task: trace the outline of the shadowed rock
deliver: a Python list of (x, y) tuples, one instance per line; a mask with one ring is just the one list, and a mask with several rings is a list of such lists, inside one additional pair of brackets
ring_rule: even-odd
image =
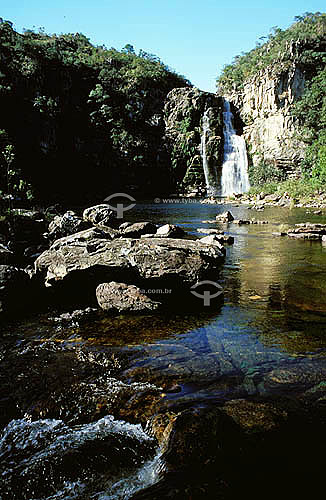
[(112, 282), (108, 283), (103, 283), (98, 286), (96, 290), (96, 295), (100, 308), (109, 312), (142, 312), (155, 310), (160, 306), (159, 302), (154, 302), (149, 298), (137, 287), (133, 285), (127, 285), (123, 283)]
[(111, 208), (109, 204), (102, 204), (100, 205), (93, 206), (84, 210), (83, 215), (83, 219), (88, 222), (94, 225), (99, 224), (103, 226), (113, 226), (116, 222), (116, 218), (114, 213)]

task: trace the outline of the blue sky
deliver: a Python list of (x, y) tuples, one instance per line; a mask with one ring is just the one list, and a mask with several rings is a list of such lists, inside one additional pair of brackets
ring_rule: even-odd
[(277, 0), (266, 3), (256, 0), (239, 1), (235, 0), (231, 2), (214, 0), (91, 0), (0, 0), (0, 17), (12, 21), (16, 30), (44, 28), (47, 33), (71, 33), (82, 32), (95, 44), (120, 49), (128, 43), (132, 44), (137, 52), (141, 49), (157, 55), (167, 64), (181, 74), (185, 75), (195, 85), (204, 90), (214, 92), (216, 78), (225, 64), (230, 63), (235, 55), (253, 48), (259, 37), (266, 35), (272, 26), (287, 27), (293, 20), (294, 16), (308, 12), (325, 11), (325, 1)]

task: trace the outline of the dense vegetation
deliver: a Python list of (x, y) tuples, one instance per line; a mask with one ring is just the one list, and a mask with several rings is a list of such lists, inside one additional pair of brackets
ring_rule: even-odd
[(161, 152), (164, 127), (162, 116), (165, 97), (172, 88), (191, 85), (188, 81), (171, 70), (156, 57), (141, 50), (137, 56), (131, 45), (127, 45), (122, 51), (93, 46), (83, 34), (47, 35), (41, 29), (38, 33), (28, 30), (21, 34), (15, 32), (10, 22), (0, 19), (0, 163), (1, 167), (0, 186), (1, 192), (22, 197), (34, 197), (69, 202), (78, 202), (96, 197), (100, 199), (117, 190), (135, 190), (145, 193), (155, 189), (164, 190), (169, 181), (169, 163)]
[(220, 77), (217, 80), (217, 84), (224, 92), (242, 89), (246, 80), (256, 75), (260, 71), (265, 69), (270, 66), (273, 66), (274, 71), (280, 73), (289, 68), (294, 61), (304, 66), (307, 74), (314, 74), (324, 66), (326, 62), (325, 46), (326, 40), (326, 14), (319, 13), (306, 13), (302, 16), (295, 17), (295, 22), (287, 29), (283, 30), (278, 27), (273, 27), (269, 35), (261, 37), (257, 43), (255, 48), (246, 53), (236, 56), (231, 64), (225, 66)]
[(249, 52), (236, 57), (232, 64), (225, 67), (217, 82), (220, 91), (224, 94), (234, 91), (241, 93), (246, 80), (258, 75), (261, 70), (267, 70), (273, 74), (277, 75), (287, 71), (293, 64), (300, 69), (305, 78), (305, 90), (303, 96), (295, 104), (292, 110), (293, 114), (298, 120), (300, 132), (299, 136), (300, 140), (306, 143), (305, 157), (301, 165), (302, 177), (299, 181), (288, 181), (282, 178), (279, 171), (270, 165), (262, 164), (257, 168), (252, 168), (250, 174), (253, 191), (263, 190), (267, 192), (280, 191), (287, 191), (295, 197), (307, 196), (321, 190), (325, 190), (326, 174), (326, 14), (320, 13), (308, 13), (295, 18), (295, 22), (285, 31), (275, 26), (268, 37), (262, 37), (255, 48)]

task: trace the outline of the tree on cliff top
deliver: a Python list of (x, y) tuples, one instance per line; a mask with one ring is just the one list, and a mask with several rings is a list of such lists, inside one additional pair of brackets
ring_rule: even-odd
[(245, 81), (249, 79), (268, 67), (272, 67), (274, 72), (286, 70), (291, 64), (293, 60), (304, 63), (308, 71), (314, 71), (314, 68), (325, 61), (326, 27), (326, 14), (318, 12), (313, 14), (308, 12), (300, 16), (296, 16), (293, 24), (288, 28), (284, 30), (275, 26), (271, 28), (270, 34), (266, 37), (262, 37), (255, 48), (248, 52), (235, 57), (232, 63), (224, 67), (222, 73), (217, 80), (217, 85), (220, 90), (225, 93), (242, 89)]

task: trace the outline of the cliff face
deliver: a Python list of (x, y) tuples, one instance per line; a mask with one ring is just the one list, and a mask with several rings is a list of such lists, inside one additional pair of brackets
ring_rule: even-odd
[[(203, 167), (202, 151), (203, 147), (203, 141), (205, 141), (205, 151), (208, 169), (215, 170), (216, 166), (222, 165), (223, 157), (223, 98), (210, 93), (201, 91), (196, 88), (178, 88), (173, 90), (168, 94), (164, 108), (165, 134), (164, 141), (167, 152), (171, 160), (176, 184), (187, 189), (204, 190), (206, 186)], [(207, 130), (204, 136), (204, 126)]]
[(305, 84), (305, 77), (302, 70), (294, 63), (291, 68), (278, 73), (272, 68), (262, 71), (256, 76), (245, 82), (243, 91), (230, 93), (227, 97), (237, 109), (244, 124), (243, 132), (254, 166), (261, 162), (272, 164), (282, 170), (289, 175), (296, 173), (300, 161), (304, 155), (304, 145), (298, 138), (298, 126), (291, 113), (293, 105), (298, 98), (302, 96)]

